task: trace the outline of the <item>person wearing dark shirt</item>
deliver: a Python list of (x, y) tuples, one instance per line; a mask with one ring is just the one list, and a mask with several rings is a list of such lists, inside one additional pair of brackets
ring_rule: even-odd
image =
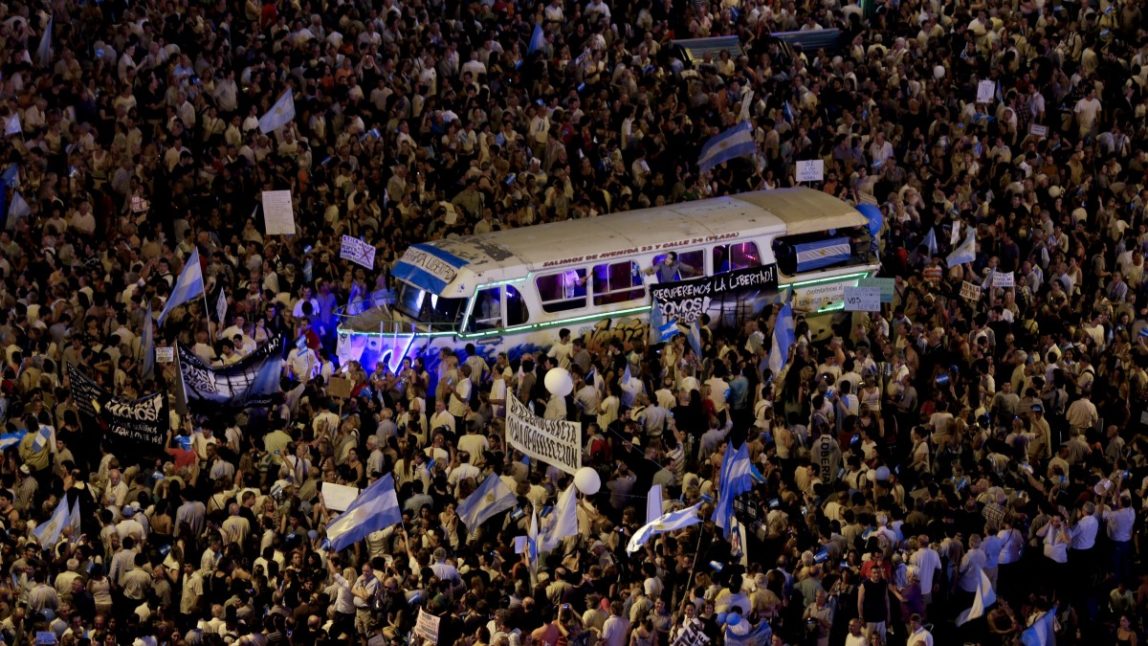
[(888, 594), (888, 585), (884, 578), (882, 568), (876, 567), (870, 569), (867, 579), (862, 582), (858, 594), (858, 612), (864, 624), (867, 637), (874, 632), (881, 634), (881, 643), (885, 643), (887, 627), (890, 621), (891, 612)]

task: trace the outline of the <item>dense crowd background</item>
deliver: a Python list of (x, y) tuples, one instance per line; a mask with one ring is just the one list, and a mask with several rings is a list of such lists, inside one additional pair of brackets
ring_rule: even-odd
[[(1148, 608), (1139, 550), (1148, 473), (1144, 437), (1148, 358), (1146, 37), (1142, 2), (796, 2), (787, 0), (471, 2), (213, 3), (205, 2), (0, 3), (0, 118), (16, 129), (0, 142), (8, 202), (20, 194), (31, 213), (10, 214), (0, 240), (0, 341), (4, 349), (0, 412), (8, 433), (50, 424), (57, 440), (45, 447), (30, 432), (0, 460), (0, 635), (10, 644), (56, 636), (62, 644), (406, 642), (420, 607), (441, 618), (440, 644), (669, 644), (694, 624), (715, 643), (768, 620), (775, 644), (1013, 643), (1026, 626), (1053, 611), (1057, 642), (1140, 643)], [(339, 309), (388, 286), (388, 267), (411, 242), (792, 184), (795, 159), (825, 159), (824, 191), (884, 210), (884, 274), (898, 278), (895, 301), (884, 313), (853, 317), (829, 343), (814, 342), (799, 321), (797, 350), (781, 376), (765, 371), (774, 312), (735, 330), (706, 330), (703, 357), (680, 338), (667, 345), (558, 346), (548, 356), (490, 364), (461, 352), (434, 372), (352, 366), (356, 395), (341, 401), (327, 395)], [(159, 306), (194, 246), (202, 253), (210, 293), (227, 292), (229, 319), (209, 329), (198, 302), (173, 315), (159, 334), (226, 364), (277, 332), (316, 341), (289, 361), (288, 397), (269, 411), (172, 417), (169, 452), (143, 461), (81, 427), (64, 368), (76, 363), (111, 391), (131, 398), (156, 388), (140, 380), (140, 331), (146, 305)], [(541, 377), (551, 365), (570, 366), (579, 384), (567, 410), (586, 425), (586, 462), (600, 469), (603, 491), (580, 504), (580, 535), (548, 554), (537, 578), (510, 546), (528, 528), (530, 506), (547, 507), (569, 479), (542, 464), (524, 465), (501, 441), (502, 392), (547, 405)], [(645, 491), (663, 483), (669, 509), (714, 497), (726, 440), (746, 441), (763, 479), (742, 511), (749, 543), (745, 565), (709, 523), (659, 537), (632, 557), (622, 549), (644, 518)], [(325, 550), (321, 482), (365, 484), (393, 471), (407, 519), (339, 555)], [(467, 533), (453, 509), (490, 471), (514, 486), (522, 507)], [(745, 117), (752, 121), (758, 154), (700, 174), (694, 163), (705, 140)], [(736, 34), (745, 52), (704, 60), (685, 73), (672, 63), (671, 39)], [(298, 236), (265, 237), (257, 208), (261, 189), (293, 190)], [(48, 549), (29, 538), (64, 496), (83, 504), (83, 529)], [(834, 52), (782, 47), (770, 32), (841, 28)], [(978, 229), (976, 261), (949, 268), (944, 260), (954, 222)], [(338, 237), (346, 232), (377, 244), (377, 272), (338, 260)], [(264, 136), (257, 119), (289, 87), (298, 113), (290, 126)], [(955, 628), (954, 617), (971, 605), (984, 570), (999, 598), (983, 617)], [(959, 297), (962, 281), (984, 284), (991, 271), (1016, 271), (1016, 288), (988, 288), (976, 304)], [(442, 384), (462, 382), (461, 363), (480, 396), (462, 406)], [(975, 102), (981, 80), (996, 83), (992, 102)], [(53, 33), (47, 60), (36, 51), (50, 19)], [(545, 29), (541, 48), (528, 47), (536, 23)]]

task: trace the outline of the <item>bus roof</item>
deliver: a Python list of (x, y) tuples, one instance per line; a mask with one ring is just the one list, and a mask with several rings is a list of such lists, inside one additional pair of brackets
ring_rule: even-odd
[(532, 271), (636, 254), (647, 247), (672, 249), (768, 234), (793, 234), (863, 225), (867, 220), (854, 207), (826, 193), (806, 188), (794, 188), (741, 194), (614, 214), (590, 220), (580, 219), (506, 230), (482, 235), (447, 239), (411, 246), (396, 265), (394, 276), (444, 296), (467, 295), (480, 284), (519, 278)]

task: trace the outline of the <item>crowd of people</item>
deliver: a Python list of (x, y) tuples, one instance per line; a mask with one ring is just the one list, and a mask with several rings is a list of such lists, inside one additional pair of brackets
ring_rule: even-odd
[[(1145, 278), (1148, 48), (1142, 4), (1133, 0), (978, 2), (760, 0), (477, 2), (58, 2), (0, 2), (0, 216), (1, 445), (0, 636), (11, 644), (414, 644), (419, 611), (438, 617), (438, 643), (478, 646), (732, 644), (766, 635), (775, 644), (1017, 643), (1140, 643), (1148, 608), (1140, 545), (1148, 483), (1148, 282)], [(883, 210), (883, 275), (896, 278), (894, 301), (881, 313), (847, 316), (829, 340), (815, 339), (799, 315), (796, 349), (779, 375), (767, 368), (776, 313), (772, 308), (737, 329), (704, 328), (700, 355), (681, 336), (667, 344), (562, 342), (545, 354), (492, 361), (460, 351), (427, 371), (351, 365), (352, 395), (329, 394), (340, 311), (369, 308), (373, 293), (392, 287), (389, 266), (414, 242), (793, 184), (795, 160), (824, 159), (823, 191)], [(67, 372), (74, 365), (121, 398), (171, 390), (172, 365), (142, 378), (144, 313), (158, 312), (193, 249), (200, 250), (208, 293), (227, 300), (226, 320), (210, 325), (206, 303), (190, 302), (158, 329), (161, 347), (180, 342), (206, 361), (229, 365), (278, 333), (309, 342), (289, 360), (282, 398), (264, 409), (172, 412), (167, 451), (143, 458), (84, 424)], [(584, 427), (584, 462), (600, 472), (602, 491), (579, 499), (579, 532), (533, 564), (512, 547), (571, 480), (551, 465), (525, 461), (503, 441), (504, 392), (548, 410), (544, 376), (549, 367), (568, 367), (577, 385), (565, 410)], [(405, 520), (340, 553), (328, 549), (323, 482), (365, 487), (387, 473), (396, 480)], [(724, 453), (746, 442), (761, 479), (737, 504), (747, 543), (734, 547), (710, 521)], [(665, 489), (665, 512), (701, 503), (706, 522), (658, 536), (632, 555), (624, 547), (645, 520), (645, 493), (656, 483)], [(519, 505), (474, 529), (460, 523), (455, 508), (491, 472), (514, 489)], [(702, 173), (695, 162), (706, 139), (748, 119), (757, 152)], [(291, 189), (297, 235), (266, 236), (258, 206), (261, 190)], [(740, 46), (682, 63), (674, 39), (735, 35)], [(368, 239), (377, 249), (374, 271), (338, 259), (341, 234)], [(772, 33), (840, 29), (833, 46), (810, 52), (772, 38)], [(285, 127), (263, 134), (258, 119), (289, 89), (296, 115)], [(83, 513), (49, 545), (33, 532), (70, 504)], [(976, 258), (949, 266), (948, 253), (973, 230)]]

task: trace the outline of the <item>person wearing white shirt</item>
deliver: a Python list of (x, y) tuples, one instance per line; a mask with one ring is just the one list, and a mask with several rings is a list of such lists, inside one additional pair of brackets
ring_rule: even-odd
[[(910, 556), (910, 564), (917, 569), (923, 598), (926, 605), (931, 604), (934, 585), (934, 576), (940, 569), (942, 564), (939, 554), (929, 545), (927, 537), (923, 536), (919, 540), (920, 547)], [(910, 546), (916, 543), (911, 541)]]
[(906, 642), (907, 646), (933, 646), (933, 638), (931, 633), (923, 626), (921, 616), (915, 613), (909, 617), (909, 635)]
[[(1111, 564), (1112, 570), (1120, 580), (1129, 581), (1132, 570), (1132, 537), (1135, 521), (1135, 511), (1131, 506), (1131, 499), (1125, 494), (1117, 497), (1114, 509), (1105, 508), (1102, 515), (1106, 525), (1106, 532), (1111, 544)], [(1119, 491), (1119, 485), (1112, 490)]]
[(958, 583), (961, 590), (971, 595), (977, 591), (981, 581), (980, 573), (984, 569), (987, 560), (984, 552), (981, 548), (981, 536), (973, 534), (969, 540), (969, 550), (963, 555), (959, 569), (960, 577)]

